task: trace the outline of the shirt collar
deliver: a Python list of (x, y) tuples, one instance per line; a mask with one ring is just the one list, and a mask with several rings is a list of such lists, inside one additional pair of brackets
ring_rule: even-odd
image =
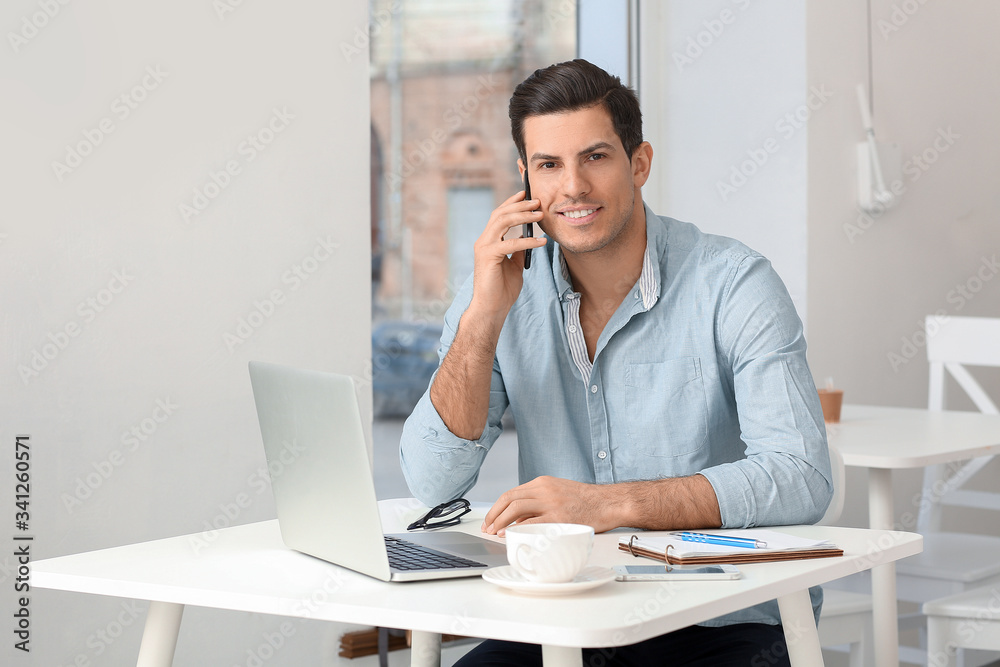
[[(660, 218), (654, 214), (644, 202), (647, 240), (640, 277), (637, 284), (643, 305), (643, 309), (648, 311), (658, 300), (660, 292), (660, 256), (666, 252), (666, 230)], [(567, 265), (559, 244), (553, 241), (555, 257), (557, 261), (552, 262), (553, 275), (559, 300), (564, 302), (568, 299), (578, 298), (579, 294), (574, 290)]]
[(556, 261), (552, 262), (553, 275), (555, 282), (557, 292), (561, 301), (565, 301), (568, 298), (575, 297), (576, 293), (572, 285), (569, 270), (559, 244), (553, 241), (554, 247), (554, 253)]

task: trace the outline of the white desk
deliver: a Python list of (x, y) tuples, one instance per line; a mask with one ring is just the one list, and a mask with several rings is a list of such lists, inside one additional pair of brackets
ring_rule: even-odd
[[(152, 600), (138, 660), (139, 667), (167, 667), (171, 663), (184, 604), (414, 630), (413, 664), (433, 664), (439, 656), (438, 634), (451, 633), (542, 644), (546, 666), (581, 665), (581, 647), (610, 647), (634, 643), (777, 597), (794, 666), (823, 664), (807, 588), (867, 569), (875, 562), (894, 560), (921, 552), (922, 537), (910, 533), (813, 526), (783, 527), (789, 533), (832, 540), (845, 550), (845, 557), (740, 566), (745, 577), (730, 582), (634, 583), (612, 582), (594, 590), (567, 597), (525, 597), (499, 588), (478, 578), (415, 583), (384, 583), (290, 550), (282, 545), (275, 520), (220, 530), (213, 541), (196, 554), (191, 535), (38, 561), (33, 566), (32, 585), (37, 587), (147, 600)], [(617, 550), (618, 533), (598, 535), (590, 564), (607, 565), (635, 562), (631, 556)], [(396, 530), (419, 513), (412, 501), (382, 501), (381, 506), (385, 531)], [(467, 532), (476, 532), (486, 511), (479, 507), (461, 525)]]
[[(869, 527), (875, 529), (891, 529), (895, 526), (892, 478), (892, 469), (924, 468), (929, 465), (959, 461), (1000, 452), (1000, 416), (969, 412), (848, 405), (843, 407), (841, 423), (827, 425), (829, 442), (840, 450), (847, 466), (867, 468), (869, 472)], [(872, 568), (873, 611), (876, 642), (876, 664), (880, 667), (896, 667), (898, 663), (898, 624), (895, 563), (888, 562)], [(912, 523), (904, 521), (904, 529), (913, 529), (916, 517), (913, 512)]]

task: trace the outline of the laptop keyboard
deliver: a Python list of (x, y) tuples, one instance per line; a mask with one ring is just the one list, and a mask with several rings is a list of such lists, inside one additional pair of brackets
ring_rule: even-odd
[(410, 571), (444, 569), (454, 569), (488, 567), (484, 564), (424, 547), (411, 542), (384, 535), (390, 567), (395, 570)]

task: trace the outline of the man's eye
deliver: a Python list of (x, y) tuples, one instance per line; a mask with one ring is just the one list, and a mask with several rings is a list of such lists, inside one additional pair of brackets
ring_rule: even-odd
[(592, 154), (588, 156), (588, 160), (595, 161), (593, 160), (598, 160), (602, 159), (606, 157), (604, 154), (598, 154), (600, 153), (596, 154)]
[(540, 169), (549, 169), (554, 168), (555, 164), (552, 162), (546, 162), (539, 165)]

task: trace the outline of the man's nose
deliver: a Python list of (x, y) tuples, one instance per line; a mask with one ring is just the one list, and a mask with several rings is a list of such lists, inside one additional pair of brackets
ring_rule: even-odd
[(564, 175), (561, 184), (562, 196), (572, 199), (579, 199), (587, 195), (590, 190), (589, 180), (581, 167), (569, 167), (564, 170)]

